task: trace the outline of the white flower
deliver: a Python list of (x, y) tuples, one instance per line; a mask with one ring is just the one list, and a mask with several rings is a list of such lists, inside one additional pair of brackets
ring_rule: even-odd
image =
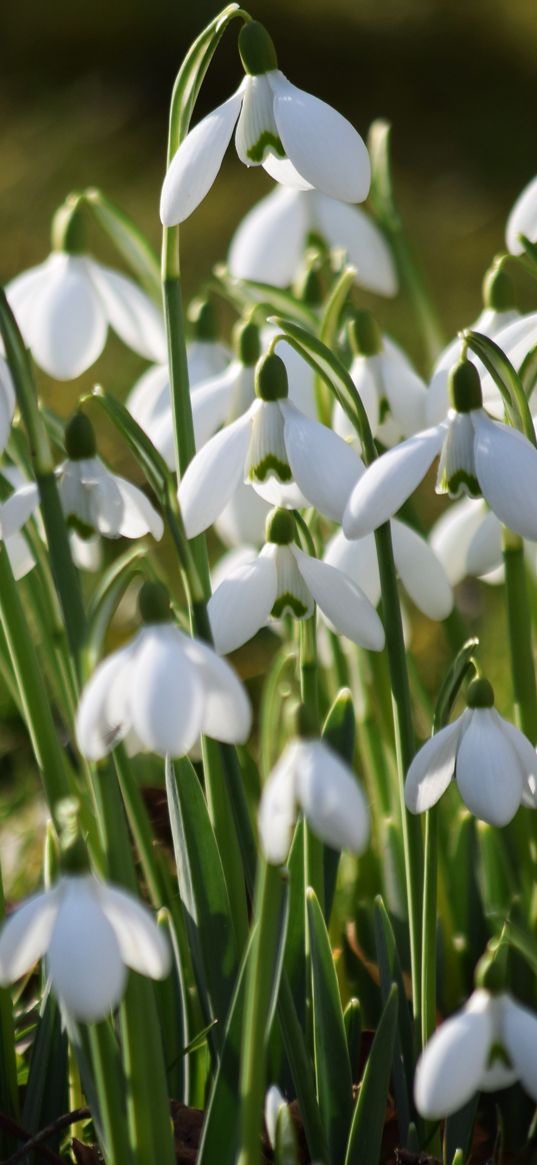
[(148, 909), (122, 888), (98, 881), (92, 874), (62, 876), (52, 889), (33, 895), (8, 918), (0, 937), (0, 985), (5, 986), (29, 971), (35, 962), (46, 954), (48, 971), (54, 991), (63, 1007), (76, 1019), (89, 1023), (100, 1021), (117, 1006), (125, 990), (127, 967), (155, 979), (163, 979), (170, 970), (170, 951), (167, 943)]
[(131, 642), (111, 655), (99, 665), (83, 691), (77, 715), (76, 731), (80, 750), (88, 759), (98, 760), (126, 738), (130, 751), (150, 750), (162, 755), (182, 756), (190, 750), (201, 733), (228, 743), (245, 741), (250, 731), (251, 710), (244, 688), (229, 665), (204, 643), (191, 639), (170, 622), (146, 622)]
[(511, 427), (492, 420), (479, 405), (481, 400), (478, 372), (471, 363), (465, 362), (454, 367), (452, 380), (456, 409), (450, 409), (447, 421), (417, 434), (381, 456), (367, 469), (352, 492), (343, 517), (343, 528), (347, 539), (360, 538), (388, 520), (403, 504), (422, 480), (435, 458), (440, 454), (436, 490), (455, 498), (464, 492), (473, 497), (482, 495), (501, 522), (515, 532), (531, 540), (537, 540), (537, 450), (523, 434)]
[(448, 1116), (464, 1106), (477, 1091), (495, 1091), (509, 1086), (518, 1080), (533, 1100), (537, 1102), (537, 1017), (506, 993), (492, 994), (480, 987), (473, 994), (463, 1009), (441, 1025), (425, 1048), (417, 1064), (414, 1088), (416, 1107), (424, 1119), (435, 1120)]
[(39, 503), (39, 493), (35, 483), (26, 481), (20, 471), (15, 466), (2, 466), (1, 474), (13, 488), (13, 492), (0, 506), (0, 538), (4, 541), (15, 581), (21, 579), (35, 566), (35, 560), (24, 535), (20, 532), (22, 527), (34, 513)]
[[(437, 359), (426, 396), (426, 422), (430, 425), (436, 424), (444, 420), (449, 408), (449, 372), (460, 355), (463, 341), (458, 336), (444, 350)], [(499, 311), (486, 307), (475, 322), (470, 325), (470, 329), (488, 337), (504, 350), (503, 340), (509, 326), (520, 322), (520, 313), (515, 309)], [(468, 358), (477, 367), (481, 380), (484, 406), (491, 415), (500, 420), (505, 416), (505, 406), (503, 398), (496, 384), (479, 359), (472, 353), (468, 353)]]
[(56, 251), (42, 264), (16, 277), (5, 290), (24, 339), (38, 365), (51, 376), (60, 380), (75, 379), (96, 361), (104, 348), (108, 327), (112, 328), (126, 345), (147, 359), (163, 362), (166, 358), (166, 344), (163, 320), (160, 311), (132, 280), (106, 267), (87, 256)]
[(492, 825), (504, 826), (513, 818), (521, 803), (533, 808), (537, 807), (537, 754), (531, 743), (517, 728), (501, 717), (493, 706), (494, 699), (492, 689), (485, 679), (473, 680), (467, 691), (467, 710), (453, 722), (431, 737), (416, 754), (407, 774), (405, 786), (405, 801), (410, 812), (420, 813), (431, 808), (439, 799), (455, 776), (462, 799), (474, 815)]
[(489, 510), (483, 499), (462, 498), (446, 510), (432, 527), (429, 536), (431, 547), (443, 566), (451, 585), (455, 586), (468, 575), (480, 577), (492, 584), (503, 581), (502, 544), (502, 526), (495, 514)]
[(509, 251), (514, 255), (522, 254), (524, 249), (518, 235), (524, 235), (530, 242), (537, 243), (537, 175), (526, 186), (516, 200), (508, 217), (506, 228), (506, 244)]
[(275, 1149), (278, 1115), (281, 1107), (287, 1104), (278, 1086), (273, 1084), (268, 1089), (265, 1096), (264, 1115), (265, 1123), (269, 1140), (272, 1148)]
[(282, 359), (272, 354), (259, 360), (256, 371), (256, 390), (259, 396), (244, 415), (211, 438), (190, 463), (179, 486), (178, 496), (187, 535), (193, 537), (204, 530), (215, 521), (241, 481), (249, 481), (261, 497), (275, 505), (284, 505), (296, 508), (311, 504), (328, 517), (340, 520), (349, 492), (363, 467), (359, 458), (345, 442), (325, 426), (306, 417), (287, 400), (287, 375)]
[(84, 532), (95, 530), (107, 538), (139, 538), (150, 532), (158, 541), (162, 537), (164, 526), (160, 516), (143, 492), (125, 479), (113, 474), (97, 456), (65, 461), (57, 470), (59, 495), (65, 517), (76, 520)]
[(348, 121), (325, 103), (292, 85), (278, 69), (274, 47), (267, 33), (257, 21), (251, 21), (240, 30), (239, 47), (247, 74), (237, 91), (189, 132), (172, 160), (163, 185), (161, 200), (161, 221), (168, 228), (185, 220), (197, 207), (209, 191), (218, 173), (236, 123), (235, 143), (239, 157), (247, 166), (262, 165), (273, 178), (286, 184), (317, 188), (328, 195), (346, 202), (361, 202), (367, 197), (370, 181), (370, 165), (367, 150), (361, 137)]
[(258, 822), (261, 845), (268, 863), (281, 864), (286, 860), (297, 813), (301, 811), (312, 830), (324, 843), (337, 850), (348, 849), (355, 853), (362, 853), (367, 844), (370, 828), (367, 801), (352, 771), (325, 743), (319, 740), (293, 740), (286, 748), (263, 788), (259, 809)]
[[(424, 428), (427, 396), (426, 386), (413, 368), (403, 350), (386, 336), (382, 335), (371, 312), (361, 310), (356, 312), (348, 328), (349, 337), (354, 355), (349, 371), (362, 401), (373, 433), (386, 446), (393, 446), (402, 436), (407, 437)], [(346, 439), (354, 439), (356, 434), (352, 424), (340, 404), (336, 402), (334, 409), (334, 430)]]
[[(395, 565), (403, 586), (414, 603), (425, 615), (434, 620), (445, 620), (453, 609), (453, 595), (449, 578), (442, 562), (427, 541), (404, 523), (394, 518), (390, 524)], [(323, 560), (347, 574), (365, 593), (375, 607), (381, 598), (381, 588), (375, 542), (373, 534), (354, 541), (348, 541), (340, 530), (329, 542)]]
[(348, 260), (356, 269), (356, 282), (365, 289), (386, 296), (396, 295), (398, 285), (397, 275), (389, 247), (378, 227), (364, 212), (319, 192), (278, 187), (254, 206), (243, 219), (232, 240), (228, 258), (228, 268), (233, 277), (269, 283), (279, 287), (287, 286), (294, 282), (309, 234), (320, 235), (331, 249), (344, 249)]
[(287, 511), (280, 510), (273, 513), (267, 524), (268, 543), (254, 560), (241, 564), (222, 580), (209, 600), (208, 611), (216, 649), (224, 655), (246, 642), (272, 618), (280, 619), (286, 612), (299, 620), (313, 616), (315, 603), (332, 629), (368, 649), (378, 651), (384, 647), (384, 631), (379, 617), (369, 600), (352, 580), (336, 567), (307, 555), (293, 544), (294, 520)]

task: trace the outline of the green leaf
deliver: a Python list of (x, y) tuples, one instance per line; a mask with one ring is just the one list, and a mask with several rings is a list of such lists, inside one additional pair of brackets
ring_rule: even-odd
[(511, 864), (501, 831), (482, 821), (477, 821), (477, 830), (481, 860), (481, 867), (479, 873), (479, 883), (485, 914), (492, 915), (507, 914), (516, 894), (516, 884)]
[(215, 1019), (198, 1033), (182, 1050), (182, 1056), (186, 1056), (207, 1044), (207, 1037), (212, 1029), (218, 1021)]
[(313, 890), (309, 888), (306, 893), (308, 923), (311, 954), (315, 1066), (319, 1104), (329, 1148), (330, 1161), (335, 1165), (341, 1161), (347, 1141), (352, 1109), (352, 1080), (341, 1001), (330, 941), (320, 906)]
[[(21, 1122), (24, 1128), (33, 1134), (65, 1113), (68, 1102), (67, 1087), (67, 1039), (56, 1000), (48, 989), (43, 1000), (32, 1050), (27, 1086), (25, 1092)], [(59, 1150), (59, 1137), (49, 1147)]]
[(473, 666), (472, 659), (479, 645), (479, 639), (471, 638), (463, 645), (449, 669), (441, 686), (435, 707), (433, 727), (433, 732), (437, 732), (447, 724), (461, 686), (468, 672)]
[[(350, 767), (353, 763), (356, 732), (355, 718), (352, 694), (349, 689), (340, 689), (327, 715), (322, 730), (322, 738)], [(335, 893), (340, 853), (326, 845), (323, 851), (324, 875), (324, 917), (329, 921)]]
[[(208, 1021), (215, 1017), (223, 1024), (229, 1005), (237, 971), (237, 951), (233, 922), (222, 864), (204, 796), (195, 769), (186, 757), (177, 762), (177, 771), (172, 761), (167, 757), (165, 769), (167, 796), (180, 891), (192, 944), (194, 965), (198, 976), (198, 987), (202, 1000), (206, 984), (211, 1007), (205, 1006)], [(218, 1044), (222, 1040), (220, 1029), (215, 1034)]]
[(303, 1031), (298, 1019), (288, 979), (284, 972), (281, 982), (278, 1006), (278, 1015), (282, 1037), (298, 1100), (306, 1138), (312, 1161), (326, 1162), (328, 1158), (328, 1150), (315, 1089), (310, 1057), (306, 1048)]
[(96, 221), (112, 241), (116, 248), (147, 292), (157, 303), (160, 307), (162, 303), (162, 295), (159, 259), (150, 244), (131, 218), (119, 208), (98, 189), (90, 188), (83, 192), (84, 203), (90, 208)]
[(299, 1165), (298, 1144), (293, 1120), (288, 1105), (284, 1104), (279, 1107), (276, 1123), (276, 1134), (274, 1150), (274, 1165)]
[(304, 304), (297, 300), (292, 293), (263, 282), (238, 278), (231, 275), (224, 265), (218, 265), (214, 270), (213, 275), (217, 288), (229, 299), (240, 312), (248, 311), (252, 306), (256, 308), (256, 315), (265, 319), (272, 314), (277, 313), (290, 318), (310, 331), (317, 331), (318, 322), (315, 313)]
[(358, 1082), (361, 1044), (362, 1026), (362, 1015), (359, 999), (352, 997), (344, 1010), (344, 1020), (350, 1066), (353, 1083)]
[(84, 647), (86, 668), (89, 674), (93, 670), (102, 653), (103, 644), (109, 625), (118, 605), (130, 584), (140, 574), (147, 575), (147, 549), (143, 546), (135, 546), (130, 548), (113, 563), (103, 574), (89, 604), (86, 638)]
[(305, 896), (304, 821), (300, 818), (295, 830), (287, 864), (288, 872), (288, 890), (289, 912), (285, 953), (285, 967), (298, 1018), (304, 1030), (306, 1023), (306, 981), (305, 936), (305, 915), (304, 902)]
[(371, 125), (368, 137), (368, 149), (371, 161), (372, 177), (369, 198), (375, 214), (379, 221), (385, 228), (393, 231), (400, 229), (400, 218), (395, 202), (391, 176), (390, 155), (390, 147), (391, 127), (390, 123), (381, 119), (376, 119)]
[(193, 110), (205, 75), (224, 32), (231, 21), (237, 17), (244, 18), (244, 14), (238, 4), (232, 3), (222, 10), (204, 29), (189, 50), (176, 77), (171, 102), (168, 165), (183, 138), (188, 131)]
[(166, 504), (169, 486), (173, 487), (172, 476), (164, 460), (151, 441), (126, 408), (117, 398), (106, 392), (98, 385), (87, 399), (94, 401), (102, 408), (129, 447), (147, 480), (162, 505)]
[(355, 1109), (344, 1161), (346, 1165), (378, 1165), (384, 1127), (386, 1106), (398, 1019), (398, 989), (395, 983), (391, 987), (370, 1051)]
[(374, 910), (375, 941), (380, 974), (382, 999), (385, 1005), (390, 993), (392, 984), (396, 983), (398, 990), (398, 1023), (394, 1041), (393, 1062), (393, 1081), (400, 1138), (400, 1144), (406, 1144), (411, 1114), (411, 1095), (410, 1084), (414, 1076), (413, 1036), (409, 1008), (406, 1000), (401, 969), (399, 961), (396, 942), (390, 920), (381, 897), (376, 898)]
[(453, 1165), (461, 1165), (468, 1156), (471, 1148), (473, 1127), (475, 1122), (479, 1099), (479, 1092), (462, 1108), (447, 1118), (444, 1133), (444, 1160)]
[(377, 453), (366, 412), (356, 388), (349, 373), (337, 356), (320, 340), (305, 329), (291, 320), (273, 316), (268, 322), (280, 328), (291, 346), (308, 362), (315, 372), (323, 379), (350, 419), (361, 439), (365, 459), (368, 464), (376, 458)]
[(472, 351), (479, 357), (492, 377), (502, 396), (510, 423), (523, 432), (526, 437), (535, 445), (537, 441), (528, 402), (521, 379), (505, 354), (494, 341), (486, 336), (468, 329), (462, 336)]

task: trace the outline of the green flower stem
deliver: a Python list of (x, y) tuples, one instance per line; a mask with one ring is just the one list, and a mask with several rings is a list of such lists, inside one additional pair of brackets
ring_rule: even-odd
[(503, 554), (505, 569), (506, 597), (512, 678), (515, 706), (521, 729), (533, 744), (537, 744), (537, 694), (533, 656), (531, 626), (531, 615), (525, 570), (523, 542), (521, 538), (504, 529)]
[(248, 971), (241, 1043), (239, 1152), (236, 1165), (259, 1165), (261, 1154), (261, 1129), (263, 1102), (266, 1085), (266, 1052), (267, 1020), (273, 983), (276, 950), (280, 926), (280, 908), (282, 892), (281, 876), (276, 868), (260, 861), (254, 897), (254, 917), (256, 929), (253, 939), (254, 947)]
[(425, 813), (423, 900), (422, 931), (423, 936), (421, 969), (422, 979), (421, 1036), (421, 1047), (425, 1046), (436, 1028), (436, 932), (437, 910), (437, 881), (438, 815), (435, 808)]
[[(0, 988), (0, 1103), (2, 1111), (16, 1120), (19, 1118), (19, 1108), (16, 1055), (13, 1015), (13, 1008), (10, 991), (6, 988)], [(0, 1129), (0, 1150), (3, 1158), (14, 1152), (16, 1147), (10, 1134)], [(0, 924), (3, 920), (5, 915), (5, 907), (1, 865), (0, 867)]]
[(415, 745), (407, 667), (390, 527), (388, 522), (377, 530), (375, 535), (382, 593), (382, 612), (385, 631), (391, 683), (399, 786), (399, 794), (404, 850), (414, 1016), (417, 1034), (421, 1029), (421, 953), (422, 839), (419, 819), (407, 812), (404, 796), (404, 780), (415, 751)]
[[(320, 733), (320, 722), (318, 688), (318, 672), (316, 642), (316, 617), (314, 616), (300, 623), (299, 630), (302, 711), (303, 721), (300, 730), (309, 736), (319, 737)], [(304, 826), (304, 851), (305, 885), (314, 888), (322, 910), (324, 903), (324, 880), (323, 847), (305, 821)], [(306, 947), (309, 946), (307, 925), (305, 929)]]
[(129, 1145), (126, 1115), (124, 1107), (124, 1086), (116, 1043), (109, 1024), (104, 1021), (98, 1024), (89, 1025), (87, 1029), (89, 1049), (99, 1103), (99, 1111), (105, 1142), (103, 1147), (108, 1165), (130, 1165), (133, 1161)]
[(0, 619), (8, 647), (34, 752), (41, 772), (51, 813), (54, 819), (57, 802), (75, 791), (74, 784), (65, 762), (65, 754), (59, 742), (50, 709), (42, 672), (28, 628), (4, 543), (0, 543)]
[(239, 951), (245, 947), (248, 931), (248, 925), (246, 891), (240, 848), (237, 844), (237, 836), (229, 792), (226, 786), (226, 764), (223, 752), (224, 746), (207, 737), (202, 737), (202, 755), (204, 771), (206, 778), (206, 792), (208, 807), (223, 865)]

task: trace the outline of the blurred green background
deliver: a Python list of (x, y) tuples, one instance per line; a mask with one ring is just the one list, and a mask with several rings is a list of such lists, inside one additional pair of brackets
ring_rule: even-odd
[[(533, 112), (537, 106), (537, 12), (534, 0), (310, 0), (305, 6), (278, 0), (252, 0), (249, 11), (267, 24), (277, 44), (281, 69), (297, 84), (321, 96), (344, 112), (364, 135), (374, 117), (383, 116), (393, 122), (394, 165), (399, 198), (417, 254), (423, 264), (449, 333), (478, 314), (480, 275), (502, 242), (505, 217), (516, 195), (537, 169)], [(91, 3), (17, 1), (3, 6), (0, 198), (2, 233), (0, 273), (4, 280), (47, 254), (49, 221), (56, 206), (71, 189), (90, 184), (99, 185), (140, 223), (157, 247), (159, 238), (158, 201), (164, 163), (168, 98), (178, 64), (191, 40), (222, 5), (209, 0), (95, 0)], [(184, 228), (184, 266), (189, 291), (225, 253), (229, 239), (244, 210), (273, 185), (261, 170), (246, 172), (230, 149), (221, 176), (203, 205)], [(234, 24), (227, 34), (205, 81), (197, 114), (201, 115), (233, 91), (241, 77)], [(398, 313), (386, 317), (397, 332)], [(403, 338), (413, 346), (403, 317)]]

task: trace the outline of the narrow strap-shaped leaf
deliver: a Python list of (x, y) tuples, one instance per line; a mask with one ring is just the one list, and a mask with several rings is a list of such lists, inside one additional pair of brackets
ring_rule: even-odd
[(159, 260), (151, 245), (131, 218), (98, 189), (91, 188), (84, 191), (84, 202), (91, 210), (96, 220), (108, 236), (149, 295), (161, 306), (162, 297)]
[[(229, 1005), (237, 971), (237, 952), (233, 922), (221, 859), (199, 780), (190, 762), (186, 757), (177, 763), (177, 771), (169, 757), (166, 762), (166, 788), (181, 895), (187, 914), (187, 923), (202, 960), (203, 974), (212, 1003), (211, 1013), (223, 1024)], [(222, 1033), (220, 1029), (215, 1035), (219, 1044)]]
[(485, 914), (494, 915), (506, 915), (517, 892), (516, 882), (503, 836), (500, 830), (482, 821), (477, 821), (477, 831), (481, 863), (479, 883)]
[(354, 1113), (344, 1161), (346, 1165), (378, 1165), (384, 1127), (386, 1106), (398, 1017), (398, 988), (394, 982), (386, 1002), (370, 1051)]
[(349, 1000), (344, 1012), (344, 1020), (350, 1066), (353, 1083), (358, 1081), (362, 1028), (362, 1014), (359, 1000), (354, 997)]
[(479, 645), (479, 639), (471, 638), (464, 643), (447, 673), (441, 686), (437, 699), (435, 709), (433, 730), (437, 731), (446, 726), (461, 686), (470, 669), (474, 666), (472, 659)]
[(67, 1038), (60, 1016), (57, 1001), (48, 989), (41, 1004), (39, 1019), (33, 1044), (27, 1085), (25, 1091), (21, 1122), (24, 1128), (33, 1133), (52, 1122), (66, 1111), (67, 1099)]
[(510, 422), (524, 433), (527, 438), (535, 445), (537, 441), (528, 402), (521, 379), (506, 355), (498, 345), (489, 337), (468, 329), (462, 334), (471, 350), (479, 357), (492, 377), (502, 396)]
[(217, 287), (241, 312), (246, 311), (253, 306), (257, 307), (258, 314), (264, 318), (275, 313), (288, 317), (315, 333), (318, 325), (316, 314), (291, 293), (267, 283), (239, 278), (231, 275), (224, 265), (218, 265), (213, 272), (213, 279)]
[(282, 1037), (295, 1088), (307, 1142), (312, 1161), (324, 1162), (328, 1160), (328, 1150), (318, 1103), (315, 1093), (315, 1085), (309, 1056), (306, 1050), (303, 1031), (298, 1019), (287, 975), (283, 974), (280, 986), (280, 992), (278, 1004), (278, 1015)]
[(404, 992), (404, 988), (395, 939), (389, 918), (380, 896), (375, 902), (374, 915), (375, 941), (380, 972), (381, 990), (384, 1004), (387, 1002), (393, 982), (398, 986), (398, 1019), (394, 1042), (393, 1059), (393, 1083), (396, 1102), (397, 1116), (401, 1144), (406, 1144), (411, 1112), (411, 1102), (410, 1083), (413, 1079), (414, 1071), (414, 1062), (411, 1024), (409, 1011)]
[[(352, 768), (355, 746), (356, 728), (352, 694), (349, 689), (342, 689), (335, 698), (325, 720), (322, 730), (322, 739)], [(325, 918), (329, 924), (336, 887), (340, 853), (326, 845), (323, 850), (324, 876), (324, 912)]]
[(276, 1122), (276, 1133), (274, 1151), (274, 1165), (299, 1165), (298, 1147), (296, 1134), (294, 1125), (288, 1105), (284, 1104), (279, 1107)]
[(97, 386), (88, 399), (96, 402), (104, 411), (128, 445), (151, 487), (162, 505), (166, 502), (168, 486), (174, 481), (164, 460), (149, 438), (125, 406), (118, 399)]
[(204, 77), (225, 29), (235, 17), (244, 17), (244, 13), (235, 2), (225, 7), (204, 29), (190, 48), (178, 72), (172, 94), (170, 110), (169, 147), (168, 163), (170, 162), (182, 139), (188, 130), (191, 117)]
[(472, 1134), (479, 1101), (479, 1092), (461, 1109), (449, 1116), (446, 1121), (444, 1135), (444, 1160), (454, 1165), (457, 1157), (459, 1165), (467, 1158), (471, 1147)]
[(341, 1000), (329, 937), (319, 903), (312, 889), (306, 890), (308, 922), (311, 956), (315, 1066), (319, 1104), (329, 1148), (330, 1161), (336, 1165), (342, 1160), (347, 1141), (352, 1110), (352, 1080)]
[(146, 548), (142, 546), (135, 546), (130, 548), (122, 555), (104, 572), (94, 593), (88, 609), (87, 628), (84, 650), (85, 663), (88, 673), (94, 669), (101, 655), (103, 643), (111, 620), (120, 601), (133, 579), (140, 574), (147, 575), (148, 558)]

